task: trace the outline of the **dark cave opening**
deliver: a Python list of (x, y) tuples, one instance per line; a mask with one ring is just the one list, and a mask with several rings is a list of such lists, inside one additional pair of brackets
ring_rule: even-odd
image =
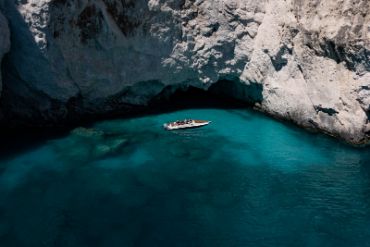
[(18, 153), (28, 149), (31, 149), (43, 144), (51, 139), (60, 138), (68, 135), (71, 130), (77, 127), (91, 127), (94, 122), (104, 120), (123, 118), (131, 118), (141, 116), (185, 109), (198, 108), (247, 109), (262, 101), (262, 85), (257, 83), (244, 84), (236, 80), (221, 80), (211, 86), (206, 90), (198, 88), (192, 86), (186, 87), (168, 86), (165, 88), (145, 106), (132, 106), (128, 109), (122, 109), (102, 115), (95, 115), (81, 116), (73, 121), (59, 126), (40, 126), (23, 128), (3, 127), (0, 131), (0, 138), (4, 141), (0, 143), (0, 158), (8, 158), (14, 156)]
[(150, 111), (167, 111), (190, 108), (224, 108), (245, 107), (247, 104), (243, 101), (231, 98), (221, 94), (212, 93), (208, 91), (191, 86), (186, 88), (179, 88), (170, 94), (167, 94), (174, 89), (170, 87), (164, 89), (162, 93), (149, 102), (148, 107)]
[(262, 101), (262, 85), (257, 83), (243, 84), (237, 80), (221, 80), (210, 86), (207, 90), (198, 88), (193, 86), (185, 87), (167, 86), (162, 92), (149, 102), (148, 107), (149, 111), (159, 112), (168, 111), (174, 111), (179, 109), (196, 108), (246, 108), (251, 107)]

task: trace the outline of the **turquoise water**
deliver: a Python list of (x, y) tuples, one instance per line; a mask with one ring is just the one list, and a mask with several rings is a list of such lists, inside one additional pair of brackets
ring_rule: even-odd
[[(79, 128), (65, 136), (48, 140), (0, 159), (0, 246), (32, 247), (37, 246), (89, 247), (96, 246), (267, 246), (370, 246), (370, 158), (369, 149), (354, 149), (325, 136), (312, 134), (270, 119), (252, 111), (236, 109), (195, 109), (135, 118), (99, 122), (88, 128)], [(164, 131), (161, 126), (165, 122), (188, 117), (211, 120), (212, 124), (203, 128), (170, 132)]]

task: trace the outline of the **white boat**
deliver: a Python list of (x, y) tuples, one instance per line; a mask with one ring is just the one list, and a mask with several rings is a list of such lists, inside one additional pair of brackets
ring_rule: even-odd
[(195, 128), (205, 126), (212, 122), (211, 121), (201, 120), (186, 119), (181, 121), (178, 120), (174, 122), (166, 123), (162, 126), (167, 130), (174, 130), (191, 128)]

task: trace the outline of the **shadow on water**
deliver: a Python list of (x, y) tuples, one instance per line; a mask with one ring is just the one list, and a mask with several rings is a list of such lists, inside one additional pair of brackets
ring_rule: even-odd
[(205, 109), (209, 108), (220, 109), (244, 109), (249, 108), (249, 104), (224, 95), (217, 95), (192, 87), (185, 90), (178, 90), (164, 98), (160, 96), (149, 103), (149, 105), (144, 108), (137, 109), (137, 111), (126, 114), (123, 116), (112, 115), (101, 117), (95, 120), (91, 119), (81, 122), (79, 125), (75, 124), (64, 127), (54, 127), (19, 129), (2, 128), (0, 131), (0, 137), (2, 141), (0, 144), (0, 161), (9, 158), (13, 157), (22, 152), (36, 148), (44, 144), (49, 140), (62, 137), (67, 136), (71, 130), (79, 126), (90, 127), (98, 121), (105, 120), (126, 119), (172, 112), (179, 110), (190, 109)]
[(46, 128), (45, 130), (35, 129), (26, 129), (8, 130), (10, 129), (0, 131), (0, 162), (7, 159), (15, 157), (19, 154), (28, 151), (35, 149), (43, 145), (48, 141), (64, 137), (68, 135), (70, 130), (69, 128), (57, 129), (52, 130)]

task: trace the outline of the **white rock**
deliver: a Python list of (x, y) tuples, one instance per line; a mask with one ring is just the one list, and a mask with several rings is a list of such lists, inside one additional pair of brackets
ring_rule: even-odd
[[(362, 143), (368, 141), (369, 119), (369, 99), (370, 3), (364, 0), (322, 1), (300, 0), (216, 0), (212, 1), (166, 0), (103, 0), (81, 1), (45, 0), (13, 1), (9, 0), (4, 8), (13, 30), (15, 45), (10, 54), (9, 77), (14, 79), (8, 86), (6, 106), (22, 119), (42, 117), (42, 121), (63, 119), (72, 113), (83, 114), (87, 112), (93, 114), (118, 110), (127, 105), (144, 105), (167, 86), (184, 87), (191, 85), (206, 89), (221, 79), (229, 78), (242, 83), (233, 87), (244, 92), (229, 90), (236, 97), (254, 101), (260, 109), (277, 117), (290, 120), (304, 127), (318, 129), (354, 143)], [(24, 100), (21, 108), (14, 98)]]

